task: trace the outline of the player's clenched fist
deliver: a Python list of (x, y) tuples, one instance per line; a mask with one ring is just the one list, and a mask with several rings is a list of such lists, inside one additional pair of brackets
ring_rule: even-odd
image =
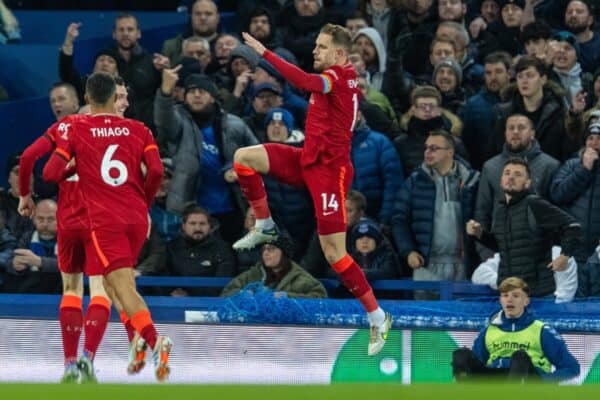
[(166, 95), (171, 95), (179, 78), (179, 74), (178, 73), (182, 66), (181, 64), (173, 68), (164, 68), (162, 72), (162, 76), (161, 91)]

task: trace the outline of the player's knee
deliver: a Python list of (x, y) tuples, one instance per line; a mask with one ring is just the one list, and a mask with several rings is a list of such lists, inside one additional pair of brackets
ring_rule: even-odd
[(62, 274), (63, 290), (63, 294), (70, 294), (81, 297), (83, 296), (83, 278), (82, 274)]

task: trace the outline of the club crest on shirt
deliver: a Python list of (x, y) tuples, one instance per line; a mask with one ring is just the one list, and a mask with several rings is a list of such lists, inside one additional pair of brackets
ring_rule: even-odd
[(71, 124), (69, 123), (60, 123), (58, 127), (58, 131), (61, 135), (61, 138), (65, 140), (69, 139), (68, 138), (68, 131)]

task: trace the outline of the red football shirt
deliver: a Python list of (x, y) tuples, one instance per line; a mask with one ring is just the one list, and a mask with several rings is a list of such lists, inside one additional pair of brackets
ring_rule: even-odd
[[(76, 168), (79, 179), (79, 185), (91, 224), (91, 229), (119, 224), (146, 224), (148, 209), (146, 183), (141, 168), (141, 162), (156, 169), (157, 162), (162, 176), (162, 171), (157, 146), (149, 129), (139, 121), (119, 117), (115, 115), (103, 115), (87, 115), (73, 120), (62, 135), (57, 136), (55, 155), (60, 155), (68, 161), (75, 156)], [(53, 166), (46, 165), (51, 170)]]
[[(57, 210), (57, 226), (59, 230), (84, 229), (89, 229), (89, 221), (83, 201), (78, 182), (78, 175), (75, 174), (58, 183), (59, 192)], [(71, 123), (70, 121), (77, 119), (77, 115), (67, 117), (69, 120), (64, 119), (52, 125), (44, 134), (55, 146), (57, 139), (66, 129), (67, 124)]]
[(332, 66), (321, 74), (326, 82), (326, 93), (314, 92), (310, 96), (305, 126), (305, 142), (301, 161), (304, 166), (318, 161), (325, 163), (330, 163), (334, 161), (350, 162), (350, 154), (352, 135), (362, 94), (359, 89), (353, 64), (348, 63), (343, 66)]
[(294, 86), (311, 92), (305, 126), (305, 141), (300, 164), (304, 166), (317, 162), (326, 164), (337, 163), (350, 163), (351, 140), (362, 94), (359, 88), (355, 70), (351, 63), (347, 63), (342, 66), (335, 65), (318, 74), (309, 74), (282, 59), (272, 52), (267, 50), (262, 56), (273, 65), (278, 72)]

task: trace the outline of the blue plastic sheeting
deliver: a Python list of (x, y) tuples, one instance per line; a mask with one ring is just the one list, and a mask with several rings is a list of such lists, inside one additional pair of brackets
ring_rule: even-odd
[[(217, 312), (218, 322), (317, 325), (350, 326), (368, 326), (367, 318), (359, 302), (351, 300), (292, 299), (275, 297), (272, 291), (254, 283), (210, 310)], [(394, 328), (460, 329), (478, 330), (484, 327), (490, 315), (501, 308), (496, 296), (474, 300), (451, 301), (380, 301), (381, 306), (392, 315)], [(551, 300), (533, 299), (531, 306), (538, 318), (550, 324), (561, 331), (600, 332), (600, 301), (593, 299), (582, 302), (556, 304)]]
[[(190, 297), (178, 298), (148, 296), (144, 297), (152, 312), (153, 319), (160, 323), (184, 321), (185, 311), (213, 311), (206, 314), (205, 322), (260, 324), (272, 324), (351, 327), (368, 327), (368, 321), (360, 303), (355, 300), (274, 298), (273, 292), (256, 284), (252, 284), (236, 295), (228, 298)], [(380, 301), (381, 306), (392, 315), (394, 328), (454, 329), (479, 330), (484, 326), (489, 316), (501, 308), (496, 297), (446, 301), (402, 301), (384, 300)], [(538, 318), (550, 324), (562, 332), (600, 332), (600, 299), (560, 304), (555, 304), (550, 300), (533, 299), (531, 306)], [(44, 318), (57, 319), (61, 295), (5, 295), (0, 295), (0, 318)], [(111, 321), (119, 321), (119, 315), (115, 311), (111, 315)], [(84, 306), (90, 300), (86, 296)]]

